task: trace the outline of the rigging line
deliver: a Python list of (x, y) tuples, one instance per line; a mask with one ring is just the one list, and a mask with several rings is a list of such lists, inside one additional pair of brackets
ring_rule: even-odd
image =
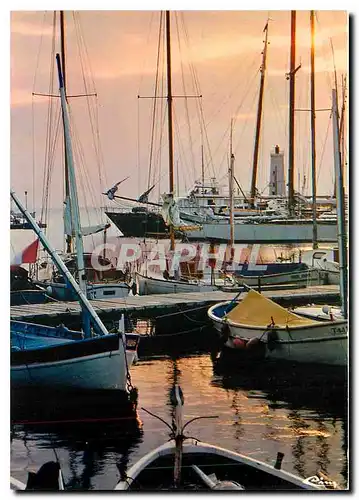
[[(201, 99), (196, 99), (196, 105), (199, 118), (199, 122), (201, 131), (201, 147), (203, 144), (203, 136), (205, 139), (206, 145), (208, 149), (209, 160), (209, 164), (212, 168), (212, 175), (215, 176), (215, 169), (207, 132), (207, 129), (204, 117), (203, 104)], [(190, 61), (189, 66), (191, 74), (195, 92), (198, 96), (202, 95), (202, 94), (196, 70), (193, 64)], [(190, 46), (188, 31), (184, 19), (184, 14), (181, 12), (182, 28), (185, 36), (185, 40), (187, 44), (188, 50)], [(204, 168), (207, 169), (208, 165)]]
[(101, 166), (104, 166), (104, 161), (100, 138), (99, 126), (98, 105), (98, 97), (94, 79), (93, 72), (91, 66), (91, 62), (86, 44), (82, 26), (80, 21), (80, 17), (79, 13), (76, 13), (78, 30), (79, 31), (80, 39), (82, 50), (85, 56), (84, 61), (85, 65), (87, 62), (89, 76), (92, 82), (93, 89), (96, 97), (95, 104), (97, 105), (94, 105), (92, 100), (89, 99), (89, 93), (88, 92), (87, 103), (90, 117), (91, 121), (91, 126), (93, 134), (95, 139), (94, 144), (95, 152), (97, 160), (98, 172), (100, 184), (101, 191), (103, 191), (102, 171)]
[[(47, 220), (48, 212), (48, 201), (49, 197), (48, 186), (48, 179), (47, 164), (49, 151), (51, 142), (52, 128), (53, 105), (52, 100), (48, 97), (47, 120), (47, 125), (44, 156), (43, 190), (42, 205), (41, 220)], [(54, 76), (54, 66), (53, 62), (55, 57), (55, 49), (56, 27), (56, 10), (53, 14), (52, 33), (51, 57), (50, 66), (49, 91), (50, 94), (53, 88)], [(45, 229), (45, 235), (47, 230)]]
[[(253, 77), (248, 86), (246, 92), (243, 97), (241, 101), (237, 107), (235, 111), (234, 116), (236, 116), (239, 112), (248, 96), (249, 92), (252, 88), (252, 84), (257, 77), (260, 70), (258, 69), (256, 73)], [(216, 155), (225, 138), (228, 137), (230, 130), (230, 123), (226, 129), (214, 154)], [(220, 170), (227, 158), (227, 146), (222, 156), (222, 159), (218, 166), (219, 171)], [(237, 142), (235, 149), (237, 149), (242, 136), (244, 132), (245, 127), (243, 127), (242, 132), (240, 138)], [(255, 94), (253, 98), (252, 105), (253, 106), (254, 100), (257, 94)], [(245, 123), (245, 126), (248, 121), (248, 117), (247, 116)], [(234, 124), (236, 121), (234, 119)], [(257, 92), (258, 94), (258, 89)]]
[(181, 158), (182, 160), (182, 166), (183, 166), (187, 169), (189, 169), (189, 167), (185, 153), (185, 152), (182, 140), (181, 142), (180, 131), (180, 127), (177, 119), (177, 115), (174, 109), (173, 116), (173, 117), (177, 139), (177, 153), (178, 159)]
[[(150, 38), (152, 30), (152, 25), (154, 20), (154, 16), (155, 12), (151, 12), (151, 15), (149, 23), (148, 33), (145, 46), (148, 47), (150, 46)], [(138, 89), (138, 93), (140, 96), (141, 92), (140, 89), (141, 89), (144, 77), (144, 73), (145, 75), (144, 69), (146, 65), (146, 58), (143, 58), (142, 66), (141, 71), (141, 75), (139, 84)], [(161, 15), (162, 17), (162, 13), (161, 11)]]
[[(96, 139), (94, 142), (95, 151), (97, 160), (98, 172), (100, 186), (100, 190), (103, 191), (104, 189), (104, 185), (102, 175), (102, 171), (101, 166), (104, 166), (104, 159), (101, 144), (100, 138), (99, 123), (99, 112), (98, 97), (96, 89), (95, 82), (91, 65), (91, 61), (86, 44), (82, 26), (80, 19), (80, 14), (76, 12), (77, 22), (77, 26), (81, 41), (85, 58), (84, 62), (87, 63), (88, 69), (88, 73), (91, 80), (96, 99), (94, 106), (92, 99), (87, 101), (90, 117), (92, 109), (92, 116), (91, 125), (94, 129), (93, 134)], [(106, 175), (106, 171), (104, 171), (105, 180), (107, 185)]]
[(31, 132), (32, 136), (32, 204), (34, 212), (35, 210), (35, 188), (36, 184), (35, 173), (35, 159), (36, 155), (35, 152), (35, 115), (34, 102), (34, 98), (32, 97), (31, 107), (32, 109), (32, 128)]
[[(192, 163), (193, 179), (194, 181), (196, 177), (195, 166), (195, 161), (193, 144), (192, 135), (192, 130), (190, 116), (189, 117), (188, 99), (185, 96), (185, 109), (189, 135), (189, 140), (190, 152)], [(182, 56), (181, 39), (180, 41), (179, 30), (178, 16), (175, 12), (175, 17), (177, 33), (177, 39), (181, 62), (181, 76), (184, 94), (186, 96), (186, 82), (185, 84), (184, 70)]]
[[(137, 107), (137, 165), (138, 187), (137, 189), (139, 194), (141, 192), (140, 171), (140, 154), (141, 150), (140, 131), (140, 104), (138, 98)], [(150, 37), (152, 30), (152, 26), (154, 18), (154, 12), (151, 12), (151, 15), (149, 25), (148, 33), (146, 43), (146, 47), (150, 47)], [(141, 93), (141, 89), (144, 76), (144, 68), (146, 65), (146, 58), (144, 58), (142, 62), (141, 75), (138, 90), (138, 95), (142, 94)], [(150, 175), (148, 175), (148, 179), (150, 179)]]
[(69, 108), (69, 113), (71, 121), (71, 132), (73, 136), (74, 140), (74, 149), (76, 164), (78, 168), (80, 184), (81, 186), (84, 198), (86, 212), (88, 216), (88, 220), (90, 225), (90, 220), (88, 208), (89, 208), (89, 202), (88, 204), (89, 197), (92, 205), (95, 209), (97, 217), (99, 214), (96, 208), (96, 201), (94, 192), (94, 188), (87, 170), (86, 166), (86, 162), (83, 149), (70, 109)]
[[(278, 121), (282, 127), (282, 134), (285, 135), (285, 131), (286, 127), (285, 125), (285, 121), (283, 118), (283, 112), (281, 111), (282, 107), (279, 104), (276, 97), (273, 87), (267, 84), (267, 93), (269, 94), (274, 110), (276, 114), (276, 122), (278, 119)], [(287, 113), (284, 115), (287, 116)]]
[[(324, 73), (325, 73), (328, 89), (328, 93), (330, 93), (332, 88), (332, 77), (333, 69), (330, 62), (330, 58), (328, 54), (326, 53), (330, 51), (330, 47), (326, 46), (326, 51), (323, 43), (322, 48), (320, 45), (319, 47), (319, 51), (321, 51), (321, 57), (323, 62), (324, 60), (325, 68), (326, 68)], [(323, 37), (323, 32), (321, 24), (319, 18), (319, 13), (316, 9), (315, 14), (317, 22), (317, 27), (318, 35), (322, 35)], [(329, 40), (331, 40), (330, 37)]]
[[(162, 126), (159, 131), (159, 147), (157, 152), (158, 170), (158, 199), (160, 199), (161, 191), (161, 181), (164, 176), (166, 172), (162, 175), (162, 152), (164, 147), (163, 142), (164, 141), (165, 125), (166, 119), (167, 105), (165, 104), (166, 105), (162, 105), (163, 111), (162, 109), (163, 113)], [(155, 178), (155, 176), (153, 180), (154, 182)], [(166, 190), (167, 192), (167, 187)]]
[(59, 135), (60, 135), (60, 127), (61, 119), (60, 121), (61, 116), (60, 109), (57, 109), (57, 118), (55, 121), (55, 129), (53, 138), (49, 146), (48, 157), (48, 162), (46, 182), (46, 187), (45, 187), (47, 195), (46, 203), (45, 208), (45, 220), (48, 224), (49, 218), (49, 211), (51, 191), (50, 190), (51, 184), (54, 168), (56, 147), (57, 147)]
[[(33, 163), (32, 167), (33, 175), (33, 194), (32, 198), (33, 210), (35, 210), (35, 198), (36, 200), (35, 189), (36, 185), (35, 178), (35, 163), (36, 159), (35, 146), (35, 115), (34, 102), (34, 98), (32, 95), (32, 159)], [(35, 71), (33, 82), (33, 91), (35, 91), (36, 82), (39, 65), (40, 54), (41, 52), (43, 40), (45, 19), (46, 17), (46, 12), (44, 12), (42, 21), (41, 36), (36, 60)]]
[(155, 98), (152, 103), (152, 114), (151, 135), (150, 144), (149, 159), (148, 180), (147, 185), (147, 189), (150, 189), (151, 185), (151, 173), (153, 157), (153, 153), (155, 134), (156, 115), (157, 107), (157, 99), (156, 99), (158, 91), (159, 77), (159, 69), (161, 50), (161, 37), (163, 26), (163, 13), (161, 10), (160, 16), (160, 20), (158, 38), (158, 44), (156, 66), (156, 72), (154, 94)]
[[(159, 181), (158, 183), (158, 195), (160, 199), (160, 191), (161, 189), (160, 182), (163, 177), (161, 173), (162, 165), (162, 155), (163, 143), (166, 144), (169, 142), (164, 142), (164, 138), (165, 130), (167, 103), (164, 99), (160, 99), (158, 117), (160, 118), (157, 120), (156, 129), (155, 142), (159, 141), (158, 142), (159, 146), (156, 152), (154, 165), (158, 166), (157, 167), (157, 173)], [(159, 93), (162, 95), (165, 91), (165, 73), (164, 69), (165, 65), (164, 51), (163, 50), (162, 59), (162, 72), (159, 73), (163, 76), (162, 77), (159, 82), (160, 86)], [(162, 33), (162, 46), (165, 47), (165, 31), (163, 28)], [(155, 167), (153, 170), (153, 177), (152, 184), (157, 184), (155, 181), (156, 175)]]
[[(147, 152), (149, 160), (152, 154), (151, 162), (148, 165), (148, 174), (147, 185), (151, 185), (154, 184), (157, 156), (157, 152), (155, 149), (159, 132), (159, 124), (161, 120), (163, 105), (161, 98), (158, 102), (151, 102), (151, 111), (150, 115), (152, 119), (149, 131), (148, 150)], [(162, 45), (164, 48), (164, 31), (162, 28), (163, 21), (162, 12), (160, 14), (158, 33), (156, 65), (156, 74), (155, 85), (157, 82), (157, 89), (155, 88), (158, 96), (163, 94), (163, 81), (164, 77), (163, 68), (164, 62), (161, 47)], [(157, 118), (154, 117), (155, 111)]]
[[(85, 198), (86, 213), (90, 222), (90, 219), (88, 209), (88, 198), (86, 195), (87, 191), (90, 195), (91, 200), (96, 212), (96, 216), (101, 220), (102, 218), (100, 210), (96, 208), (97, 204), (95, 194), (95, 190), (87, 171), (85, 155), (78, 133), (75, 127), (75, 122), (72, 114), (71, 114), (73, 134), (77, 141), (76, 148), (77, 146), (77, 162), (80, 169), (80, 175), (82, 175), (81, 182)], [(81, 29), (79, 26), (79, 22), (75, 13), (73, 13), (79, 51), (80, 62), (82, 71), (83, 82), (87, 93), (88, 86), (85, 74), (85, 66), (86, 61), (83, 60), (82, 55), (84, 51), (83, 47), (84, 45), (84, 41), (81, 37)], [(94, 140), (93, 143), (97, 167), (99, 171), (101, 170), (100, 157), (98, 149), (98, 145), (95, 139), (96, 135), (94, 124), (95, 119), (93, 109), (88, 98), (87, 99), (87, 105), (91, 129)], [(87, 186), (88, 190), (84, 188), (84, 179)]]
[(137, 192), (139, 193), (141, 192), (140, 171), (140, 152), (141, 148), (140, 125), (140, 102), (138, 98), (137, 100), (137, 184), (138, 182)]
[[(322, 149), (319, 162), (317, 174), (317, 184), (320, 185), (319, 183), (319, 179), (323, 162), (324, 154), (327, 141), (329, 133), (331, 122), (331, 118), (332, 120), (331, 113), (328, 120), (328, 123), (325, 137), (324, 141), (322, 145)], [(334, 184), (334, 172), (332, 169), (332, 181)]]
[[(77, 40), (79, 57), (82, 73), (82, 77), (86, 95), (89, 94), (89, 90), (88, 85), (85, 74), (86, 74), (86, 70), (85, 66), (86, 62), (91, 71), (89, 61), (86, 61), (83, 55), (86, 56), (87, 53), (84, 39), (82, 35), (81, 26), (77, 13), (73, 12), (73, 17), (74, 21)], [(97, 166), (99, 174), (99, 178), (101, 178), (101, 173), (100, 175), (101, 167), (100, 156), (98, 146), (96, 139), (96, 133), (94, 123), (95, 118), (94, 114), (93, 109), (88, 96), (87, 95), (86, 100), (89, 117), (90, 124), (92, 135), (94, 140), (92, 142), (95, 154)], [(92, 82), (95, 92), (96, 90), (94, 84), (93, 77)], [(96, 206), (96, 202), (94, 205)], [(84, 153), (83, 156), (84, 159)]]
[(41, 52), (44, 35), (44, 30), (45, 20), (47, 12), (45, 11), (43, 15), (43, 17), (41, 29), (41, 34), (39, 46), (37, 54), (36, 62), (35, 71), (33, 82), (33, 91), (35, 91), (36, 82), (37, 78), (37, 74), (39, 66), (40, 54)]
[[(244, 104), (244, 103), (248, 96), (250, 91), (253, 87), (253, 84), (258, 75), (261, 69), (257, 69), (256, 73), (254, 74), (252, 78), (249, 82), (242, 98), (242, 99), (239, 104), (235, 110), (234, 115), (237, 115), (241, 109)], [(224, 140), (227, 137), (230, 130), (230, 124), (228, 124), (226, 129), (214, 153), (216, 155)]]
[(95, 105), (94, 107), (92, 100), (89, 99), (89, 93), (87, 93), (86, 98), (92, 134), (94, 139), (93, 141), (93, 145), (95, 152), (97, 170), (100, 187), (100, 191), (103, 191), (102, 170), (101, 166), (103, 165), (103, 157), (101, 148), (98, 119), (98, 102), (96, 88), (88, 52), (80, 20), (79, 13), (74, 12), (73, 15), (75, 23), (76, 33), (78, 41), (79, 53), (82, 70), (83, 80), (88, 86), (85, 74), (87, 74), (91, 81), (96, 98)]

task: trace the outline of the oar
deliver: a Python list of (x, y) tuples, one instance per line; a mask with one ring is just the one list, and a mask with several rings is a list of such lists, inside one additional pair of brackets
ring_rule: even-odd
[(217, 483), (210, 479), (210, 477), (205, 474), (198, 466), (194, 465), (191, 465), (192, 469), (194, 470), (204, 483), (207, 486), (211, 489), (214, 489)]

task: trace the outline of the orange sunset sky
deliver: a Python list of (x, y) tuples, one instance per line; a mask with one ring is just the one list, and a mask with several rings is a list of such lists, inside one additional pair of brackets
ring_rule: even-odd
[[(236, 159), (235, 168), (236, 177), (245, 191), (249, 191), (250, 185), (261, 60), (264, 36), (263, 29), (269, 17), (269, 41), (266, 82), (264, 95), (263, 128), (259, 159), (258, 189), (264, 192), (267, 185), (270, 153), (276, 143), (284, 150), (287, 169), (289, 84), (285, 75), (289, 70), (290, 28), (290, 11), (172, 11), (173, 95), (202, 95), (201, 102), (205, 132), (201, 132), (198, 99), (174, 99), (174, 131), (175, 181), (177, 193), (184, 194), (201, 174), (201, 147), (203, 143), (206, 176), (215, 176), (225, 185), (229, 147), (230, 123), (233, 117), (233, 146)], [(157, 47), (160, 13), (156, 11), (78, 11), (74, 13), (66, 10), (67, 91), (69, 95), (96, 91), (98, 97), (69, 99), (73, 126), (76, 170), (78, 177), (81, 204), (103, 206), (106, 200), (100, 192), (126, 176), (131, 176), (119, 189), (124, 196), (137, 197), (147, 188), (151, 129), (151, 100), (136, 97), (153, 95), (156, 70)], [(41, 207), (49, 98), (32, 96), (33, 92), (48, 93), (52, 66), (53, 12), (11, 12), (11, 184), (22, 197), (25, 190), (29, 191), (29, 204)], [(317, 113), (317, 161), (319, 194), (332, 193), (334, 180), (332, 134), (330, 118), (331, 90), (334, 85), (334, 62), (337, 70), (340, 93), (342, 76), (348, 73), (348, 17), (345, 11), (316, 11), (316, 108), (325, 110)], [(310, 105), (310, 34), (309, 11), (297, 11), (297, 62), (301, 67), (297, 74), (296, 108), (308, 109)], [(305, 175), (304, 195), (311, 192), (310, 112), (298, 111), (296, 115), (295, 156), (295, 189), (302, 188)], [(165, 100), (162, 111), (157, 117), (151, 181), (157, 183), (152, 200), (168, 189), (167, 128), (165, 117)], [(62, 139), (60, 134), (54, 147), (51, 201), (53, 206), (60, 207), (63, 200)], [(97, 115), (101, 156), (94, 144), (93, 132), (88, 113), (89, 106)], [(53, 97), (55, 118), (60, 100)], [(52, 92), (58, 93), (56, 72)], [(55, 51), (59, 51), (58, 29), (55, 41)], [(79, 57), (78, 41), (83, 48)], [(85, 91), (83, 73), (86, 77), (87, 86)], [(194, 84), (194, 71), (196, 76), (197, 89)]]

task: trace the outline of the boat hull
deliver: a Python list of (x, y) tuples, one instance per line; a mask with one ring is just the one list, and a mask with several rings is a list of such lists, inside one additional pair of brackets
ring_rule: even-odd
[(319, 321), (313, 325), (288, 328), (261, 326), (255, 327), (237, 324), (229, 319), (225, 320), (218, 316), (224, 314), (225, 308), (230, 302), (217, 304), (209, 309), (208, 314), (215, 328), (223, 338), (225, 347), (238, 351), (246, 349), (246, 342), (253, 339), (259, 339), (266, 347), (264, 354), (264, 358), (304, 363), (314, 363), (335, 366), (347, 366), (348, 358), (348, 325), (346, 321)]
[(286, 273), (271, 274), (266, 274), (259, 276), (252, 276), (240, 275), (235, 277), (240, 283), (244, 283), (250, 287), (270, 285), (293, 284), (300, 286), (314, 286), (328, 283), (328, 276), (326, 272), (318, 269), (309, 269), (301, 271), (297, 271)]
[[(96, 284), (87, 284), (87, 295), (90, 300), (102, 300), (118, 298), (124, 298), (128, 296), (130, 289), (126, 283), (105, 283), (107, 284), (96, 283)], [(78, 299), (75, 292), (65, 284), (61, 283), (53, 283), (53, 282), (48, 285), (47, 291), (48, 295), (53, 298), (60, 301), (74, 301)]]
[[(136, 355), (138, 340), (138, 335), (126, 335), (125, 346), (123, 345), (122, 336), (118, 334), (114, 334), (82, 340), (73, 340), (69, 338), (41, 335), (36, 335), (36, 329), (41, 330), (41, 325), (29, 325), (13, 322), (11, 335), (12, 339), (11, 364), (11, 383), (13, 388), (28, 387), (74, 389), (86, 389), (90, 390), (105, 389), (113, 389), (126, 390), (127, 372), (126, 365), (130, 368)], [(47, 329), (54, 336), (56, 328), (44, 327), (44, 334)], [(28, 333), (23, 333), (25, 329)]]
[[(117, 212), (105, 211), (107, 216), (123, 234), (126, 237), (141, 237), (169, 238), (170, 234), (170, 228), (165, 223), (161, 213), (149, 211), (131, 212)], [(182, 234), (175, 232), (175, 237), (182, 237)]]
[[(184, 482), (188, 479), (192, 484), (195, 477), (191, 471), (191, 464), (198, 464), (207, 475), (214, 474), (220, 480), (235, 481), (241, 484), (245, 490), (259, 491), (304, 489), (311, 490), (324, 489), (312, 483), (310, 479), (303, 479), (288, 472), (276, 469), (272, 466), (267, 464), (219, 447), (189, 439), (183, 445), (181, 474)], [(127, 478), (120, 481), (115, 487), (115, 491), (128, 490), (135, 490), (150, 491), (171, 489), (170, 485), (173, 478), (173, 468), (175, 447), (174, 442), (170, 441), (147, 454), (131, 467), (127, 472)], [(224, 487), (220, 489), (228, 489)]]
[(137, 273), (138, 290), (140, 295), (160, 294), (175, 293), (181, 293), (202, 292), (213, 291), (218, 289), (218, 287), (207, 284), (188, 283), (175, 280), (171, 280), (159, 279), (151, 277), (146, 277)]
[[(313, 238), (313, 225), (311, 221), (300, 223), (290, 223), (284, 220), (282, 221), (267, 223), (238, 223), (234, 225), (234, 241), (240, 243), (266, 243), (270, 244), (286, 242), (291, 243), (311, 243)], [(201, 223), (201, 229), (191, 231), (185, 234), (189, 241), (194, 240), (199, 241), (208, 240), (218, 242), (228, 242), (230, 239), (230, 227), (228, 221), (214, 221)], [(335, 223), (327, 222), (318, 222), (317, 227), (317, 242), (337, 242), (337, 227)], [(182, 216), (183, 220), (188, 221)]]

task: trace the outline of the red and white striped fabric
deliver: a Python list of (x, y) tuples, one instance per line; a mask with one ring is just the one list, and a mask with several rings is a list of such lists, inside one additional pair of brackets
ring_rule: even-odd
[(11, 263), (11, 265), (19, 265), (27, 263), (35, 263), (36, 261), (39, 243), (39, 239), (37, 239), (34, 241), (23, 250), (19, 253), (15, 255)]

